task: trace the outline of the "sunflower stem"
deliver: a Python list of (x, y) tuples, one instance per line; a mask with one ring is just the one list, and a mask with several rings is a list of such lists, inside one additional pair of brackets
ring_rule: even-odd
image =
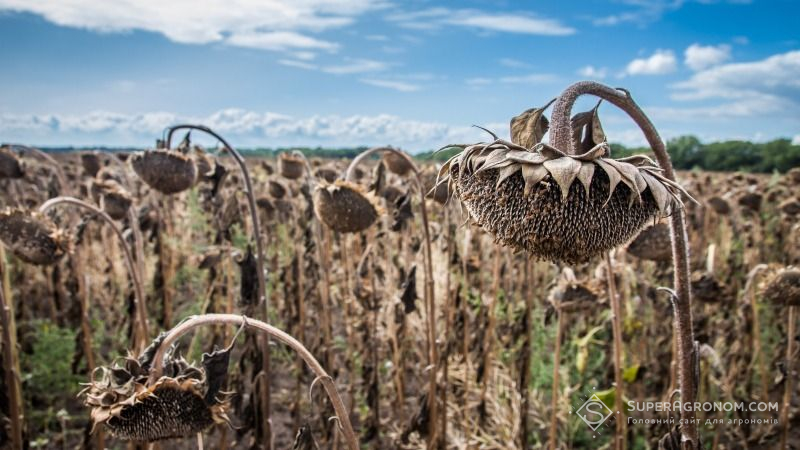
[[(144, 293), (137, 264), (121, 230), (110, 216), (100, 209), (90, 204), (76, 198), (63, 196), (53, 198), (42, 204), (39, 208), (39, 212), (45, 213), (51, 208), (62, 205), (68, 205), (75, 206), (93, 213), (102, 219), (112, 229), (119, 240), (122, 247), (125, 260), (134, 288), (134, 295), (135, 309), (137, 317), (138, 327), (133, 327), (139, 331), (135, 333), (139, 337), (134, 339), (135, 343), (134, 346), (137, 350), (145, 347), (149, 335), (148, 326), (148, 317), (146, 309)], [(132, 227), (136, 225), (131, 224)]]
[(23, 432), (24, 422), (21, 390), (19, 373), (19, 361), (17, 347), (15, 317), (8, 272), (6, 267), (4, 249), (0, 245), (0, 327), (2, 331), (3, 366), (5, 379), (4, 383), (7, 391), (10, 432), (9, 440), (13, 449), (23, 449)]
[[(626, 90), (612, 88), (596, 82), (588, 81), (581, 81), (566, 88), (554, 105), (550, 131), (550, 145), (569, 154), (575, 154), (575, 144), (572, 140), (572, 133), (570, 117), (572, 107), (579, 96), (589, 94), (603, 99), (623, 110), (640, 128), (652, 149), (665, 177), (672, 181), (676, 181), (674, 170), (665, 145), (653, 124)], [(696, 397), (696, 388), (694, 380), (695, 359), (690, 281), (688, 239), (683, 210), (676, 210), (671, 216), (671, 232), (674, 270), (674, 288), (676, 295), (674, 303), (674, 328), (678, 343), (678, 372), (682, 405), (693, 405)], [(684, 449), (694, 449), (699, 447), (699, 437), (695, 412), (692, 407), (682, 411), (682, 445)]]
[(165, 354), (169, 348), (183, 336), (192, 330), (200, 326), (225, 324), (254, 329), (287, 345), (301, 357), (315, 374), (326, 391), (335, 411), (349, 449), (358, 450), (359, 446), (349, 418), (349, 415), (332, 379), (306, 347), (300, 342), (287, 333), (264, 322), (239, 315), (225, 314), (207, 314), (192, 316), (167, 332), (156, 352), (148, 383), (152, 385), (162, 376)]
[[(183, 129), (198, 130), (210, 135), (219, 141), (223, 146), (223, 151), (229, 151), (239, 167), (244, 183), (253, 229), (253, 236), (256, 246), (256, 267), (259, 292), (259, 302), (264, 304), (264, 319), (269, 321), (269, 304), (266, 292), (265, 276), (263, 265), (265, 251), (260, 231), (260, 225), (254, 190), (249, 171), (241, 154), (220, 135), (208, 127), (202, 125), (186, 124), (179, 124), (168, 128), (164, 147), (169, 151), (174, 132)], [(271, 411), (271, 390), (269, 382), (265, 382), (261, 400), (263, 411), (263, 423), (267, 442), (272, 442)], [(267, 335), (261, 344), (262, 354), (262, 371), (269, 381), (271, 372), (271, 362), (269, 344), (269, 336)]]
[(429, 422), (428, 449), (441, 447), (438, 441), (444, 437), (437, 434), (437, 383), (438, 359), (436, 343), (436, 310), (435, 305), (431, 242), (426, 203), (426, 191), (422, 182), (420, 169), (408, 154), (399, 150), (389, 147), (373, 147), (359, 154), (350, 164), (345, 173), (345, 180), (348, 181), (352, 179), (355, 167), (366, 158), (379, 152), (390, 152), (403, 158), (409, 163), (415, 176), (415, 182), (419, 191), (422, 220), (425, 243), (424, 247), (425, 251), (424, 258), (425, 278), (424, 300), (427, 307), (428, 333), (428, 362), (430, 367), (429, 376), (428, 402), (430, 418)]

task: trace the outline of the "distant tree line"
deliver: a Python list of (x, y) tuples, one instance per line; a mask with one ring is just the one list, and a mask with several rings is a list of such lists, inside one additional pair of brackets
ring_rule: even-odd
[[(779, 139), (763, 143), (755, 143), (747, 141), (728, 141), (703, 144), (695, 136), (684, 136), (668, 140), (667, 149), (675, 168), (679, 170), (688, 170), (697, 169), (709, 171), (784, 172), (794, 167), (800, 167), (800, 145), (793, 145), (789, 139)], [(629, 148), (619, 144), (611, 144), (611, 154), (615, 159), (636, 154), (652, 154), (651, 148)], [(443, 161), (456, 153), (452, 150), (445, 150), (438, 153), (428, 152), (415, 155), (419, 159)]]
[[(763, 143), (755, 143), (747, 141), (728, 141), (703, 144), (696, 136), (682, 136), (667, 141), (667, 148), (675, 168), (681, 170), (699, 169), (709, 171), (784, 172), (794, 167), (800, 167), (800, 145), (793, 145), (789, 139), (778, 139)], [(364, 146), (349, 148), (299, 147), (279, 148), (263, 148), (241, 149), (245, 155), (256, 157), (274, 157), (283, 152), (298, 150), (310, 157), (351, 159), (368, 148)], [(438, 151), (430, 151), (414, 154), (415, 158), (425, 161), (445, 161), (456, 153), (458, 149), (445, 149)], [(629, 148), (619, 144), (611, 144), (612, 157), (618, 158), (638, 154), (652, 154), (650, 148)], [(52, 147), (44, 150), (57, 152), (61, 151), (88, 150), (88, 148)], [(119, 151), (131, 151), (136, 149), (128, 148), (96, 148), (92, 150)]]

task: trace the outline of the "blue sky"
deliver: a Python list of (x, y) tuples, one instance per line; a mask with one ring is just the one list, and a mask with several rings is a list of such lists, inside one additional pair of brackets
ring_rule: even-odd
[[(170, 123), (187, 120), (211, 125), (239, 146), (349, 145), (397, 145), (413, 152), (452, 143), (486, 139), (472, 124), (481, 125), (507, 136), (508, 120), (523, 110), (546, 103), (571, 82), (589, 78), (628, 88), (667, 138), (692, 133), (704, 140), (743, 139), (762, 141), (784, 136), (800, 143), (800, 34), (797, 30), (800, 2), (748, 0), (639, 0), (547, 2), (348, 0), (0, 0), (0, 140), (43, 145), (150, 145)], [(610, 141), (633, 145), (644, 143), (639, 133), (625, 117), (606, 104), (600, 112)]]

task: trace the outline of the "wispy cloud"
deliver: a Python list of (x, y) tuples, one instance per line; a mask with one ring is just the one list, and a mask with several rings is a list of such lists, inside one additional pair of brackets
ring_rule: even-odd
[(515, 12), (493, 13), (469, 9), (454, 9), (440, 7), (411, 12), (393, 13), (386, 18), (397, 23), (401, 26), (412, 29), (437, 29), (447, 26), (458, 26), (483, 31), (538, 35), (565, 36), (574, 34), (577, 30), (563, 24), (557, 20), (538, 17), (527, 12)]
[(382, 71), (388, 68), (389, 64), (384, 62), (367, 59), (351, 59), (343, 64), (323, 67), (322, 71), (327, 73), (340, 75), (347, 74), (357, 74)]
[(522, 75), (518, 76), (508, 76), (500, 77), (499, 81), (503, 83), (526, 84), (537, 84), (550, 83), (558, 80), (558, 77), (552, 74), (531, 73), (533, 74)]
[(388, 114), (368, 115), (316, 115), (305, 117), (296, 117), (270, 112), (259, 112), (233, 108), (221, 110), (204, 117), (183, 116), (165, 112), (156, 112), (130, 115), (99, 111), (83, 115), (26, 115), (0, 114), (0, 132), (10, 140), (25, 135), (26, 141), (42, 145), (62, 144), (85, 145), (96, 144), (99, 135), (107, 145), (150, 145), (167, 124), (179, 122), (203, 123), (224, 134), (234, 145), (247, 146), (317, 145), (340, 146), (392, 144), (414, 151), (436, 148), (447, 142), (466, 142), (477, 141), (485, 137), (481, 130), (467, 126), (455, 126), (440, 122), (411, 120)]
[(282, 59), (278, 60), (279, 63), (286, 66), (308, 70), (315, 70), (334, 75), (351, 75), (368, 73), (384, 71), (390, 67), (390, 64), (385, 62), (367, 59), (355, 59), (345, 58), (344, 62), (338, 64), (324, 65), (320, 65), (299, 60), (289, 59)]
[(657, 50), (654, 54), (645, 58), (638, 58), (631, 61), (627, 66), (625, 70), (625, 74), (632, 75), (657, 75), (666, 74), (675, 71), (677, 67), (677, 60), (673, 51), (669, 50)]
[(246, 32), (233, 34), (227, 38), (225, 42), (230, 45), (242, 47), (276, 51), (283, 51), (291, 49), (303, 49), (322, 50), (332, 52), (339, 49), (339, 44), (317, 39), (291, 31), (261, 32), (250, 31)]
[(628, 10), (606, 16), (598, 17), (592, 19), (593, 24), (597, 26), (614, 26), (626, 24), (633, 24), (639, 26), (645, 26), (653, 22), (660, 20), (665, 14), (679, 9), (686, 4), (693, 2), (708, 5), (716, 3), (747, 4), (752, 2), (749, 0), (624, 0), (621, 2), (631, 8)]
[(395, 80), (377, 79), (371, 78), (369, 79), (361, 79), (360, 81), (366, 84), (378, 87), (385, 88), (402, 92), (412, 92), (419, 91), (422, 87), (418, 85), (402, 81)]
[(500, 65), (511, 68), (517, 68), (522, 69), (531, 67), (531, 64), (517, 59), (509, 58), (502, 58), (497, 61)]

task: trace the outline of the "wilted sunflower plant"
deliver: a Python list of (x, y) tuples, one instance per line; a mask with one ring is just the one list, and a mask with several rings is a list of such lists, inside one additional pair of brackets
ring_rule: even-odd
[(92, 409), (91, 416), (95, 427), (102, 425), (120, 439), (146, 443), (169, 439), (198, 435), (215, 424), (231, 424), (227, 415), (229, 393), (225, 392), (230, 358), (238, 333), (227, 348), (204, 354), (200, 366), (193, 365), (178, 356), (175, 347), (180, 338), (196, 328), (207, 325), (238, 325), (241, 330), (254, 330), (280, 341), (296, 352), (317, 376), (313, 384), (320, 382), (331, 400), (347, 446), (351, 450), (359, 448), (347, 411), (332, 379), (303, 344), (290, 335), (266, 323), (243, 316), (224, 314), (207, 314), (189, 317), (169, 331), (161, 333), (149, 346), (136, 357), (129, 357), (109, 367), (100, 368), (99, 376), (93, 378), (82, 392), (85, 405)]
[[(675, 267), (674, 324), (679, 343), (679, 370), (681, 402), (693, 402), (695, 397), (693, 343), (687, 245), (682, 197), (691, 198), (677, 182), (664, 144), (653, 125), (625, 90), (615, 89), (593, 82), (579, 82), (569, 87), (555, 100), (540, 108), (529, 109), (511, 120), (511, 141), (500, 139), (493, 133), (491, 142), (444, 147), (460, 151), (441, 167), (434, 190), (446, 184), (449, 190), (465, 207), (471, 220), (495, 237), (497, 242), (540, 258), (563, 264), (575, 264), (587, 262), (631, 240), (647, 224), (660, 217), (671, 217), (672, 254)], [(614, 159), (599, 119), (598, 108), (571, 116), (572, 105), (583, 94), (591, 94), (614, 104), (630, 115), (645, 134), (658, 162), (644, 155)], [(694, 448), (700, 445), (693, 411), (683, 411), (682, 437), (685, 447)], [(543, 113), (554, 102), (552, 123)], [(549, 142), (542, 141), (549, 129)]]

